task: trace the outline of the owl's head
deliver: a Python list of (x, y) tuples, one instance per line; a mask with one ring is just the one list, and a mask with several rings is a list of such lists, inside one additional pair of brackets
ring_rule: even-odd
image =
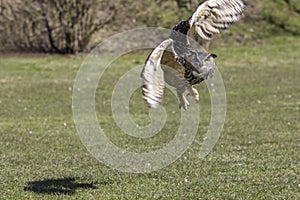
[(191, 70), (194, 76), (204, 78), (202, 79), (206, 79), (211, 76), (212, 76), (213, 73), (215, 68), (215, 58), (218, 57), (214, 54), (210, 54), (205, 52), (192, 51), (194, 52), (190, 52), (190, 54), (187, 58), (186, 66), (185, 67), (190, 70)]

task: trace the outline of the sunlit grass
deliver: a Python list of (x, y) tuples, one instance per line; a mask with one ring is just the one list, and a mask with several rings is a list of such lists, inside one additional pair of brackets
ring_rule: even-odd
[[(180, 159), (162, 170), (146, 174), (126, 174), (109, 168), (97, 161), (85, 148), (77, 135), (72, 116), (72, 94), (74, 79), (84, 57), (38, 56), (1, 56), (0, 61), (0, 189), (2, 199), (139, 199), (151, 198), (175, 199), (300, 199), (300, 126), (299, 122), (300, 110), (300, 58), (300, 39), (291, 37), (287, 38), (280, 37), (268, 40), (264, 45), (213, 49), (209, 50), (218, 55), (217, 64), (224, 81), (227, 97), (227, 116), (223, 132), (216, 146), (209, 156), (201, 160), (198, 155), (203, 137), (207, 130), (210, 118), (210, 98), (205, 84), (197, 86), (200, 93), (201, 121), (196, 140)], [(142, 151), (160, 148), (174, 137), (180, 116), (177, 101), (171, 93), (167, 92), (163, 103), (168, 113), (168, 120), (163, 132), (148, 140), (134, 139), (123, 134), (114, 122), (111, 113), (109, 100), (113, 88), (120, 76), (133, 67), (143, 64), (146, 55), (130, 55), (122, 58), (113, 66), (107, 70), (97, 89), (96, 102), (97, 115), (109, 138), (123, 148)], [(143, 126), (149, 122), (147, 107), (140, 97), (140, 91), (136, 91), (129, 106), (133, 120)]]

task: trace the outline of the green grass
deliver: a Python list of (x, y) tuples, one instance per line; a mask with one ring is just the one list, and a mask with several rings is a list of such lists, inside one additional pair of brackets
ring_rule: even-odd
[[(195, 141), (180, 159), (162, 170), (145, 174), (134, 174), (118, 172), (102, 164), (89, 154), (77, 135), (72, 116), (72, 88), (76, 74), (84, 57), (36, 56), (14, 56), (2, 55), (0, 61), (0, 199), (156, 199), (300, 199), (300, 125), (299, 121), (300, 113), (300, 58), (300, 39), (291, 37), (287, 38), (280, 37), (269, 39), (264, 45), (211, 49), (218, 55), (217, 62), (225, 84), (227, 96), (227, 115), (224, 129), (218, 142), (209, 156), (203, 159), (198, 158), (201, 142), (209, 124), (210, 114), (210, 105), (209, 94), (204, 84), (197, 86), (201, 95), (201, 124)], [(116, 67), (109, 68), (97, 91), (97, 98), (102, 100), (96, 103), (97, 112), (100, 123), (105, 129), (110, 139), (123, 148), (145, 150), (160, 148), (172, 138), (178, 125), (178, 106), (174, 96), (168, 91), (163, 103), (169, 113), (175, 111), (174, 115), (170, 114), (165, 128), (156, 136), (146, 141), (124, 136), (116, 126), (112, 119), (109, 101), (113, 85), (121, 75), (132, 67), (143, 63), (145, 55), (129, 55), (116, 62)], [(142, 125), (147, 124), (148, 120), (145, 104), (137, 91), (130, 104), (131, 112), (135, 121)]]

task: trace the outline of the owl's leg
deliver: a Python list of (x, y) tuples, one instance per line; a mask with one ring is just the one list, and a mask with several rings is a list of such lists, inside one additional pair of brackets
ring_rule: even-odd
[(184, 91), (180, 90), (177, 90), (177, 94), (179, 101), (179, 108), (183, 108), (185, 111), (189, 105), (189, 103), (185, 96), (184, 95)]
[(198, 89), (192, 88), (194, 87), (190, 85), (187, 87), (188, 93), (189, 96), (193, 96), (195, 100), (196, 103), (200, 102), (199, 101), (199, 94), (197, 90)]

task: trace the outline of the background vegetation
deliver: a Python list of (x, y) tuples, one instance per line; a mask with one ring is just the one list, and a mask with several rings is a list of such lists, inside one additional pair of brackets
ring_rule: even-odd
[[(40, 0), (30, 0), (26, 1), (16, 0), (0, 0), (0, 44), (2, 51), (18, 51), (68, 53), (74, 53), (87, 51), (104, 38), (116, 33), (133, 28), (149, 26), (172, 28), (177, 22), (190, 16), (195, 10), (202, 0), (142, 0), (138, 1), (128, 0), (88, 0), (84, 1), (78, 0), (52, 0), (48, 1)], [(270, 36), (283, 34), (300, 35), (300, 4), (298, 0), (245, 0), (248, 6), (245, 14), (245, 18), (236, 26), (232, 27), (231, 31), (226, 32), (221, 35), (222, 40), (214, 40), (219, 43), (225, 39), (231, 42), (253, 42), (259, 43), (265, 38)]]
[[(201, 0), (84, 0), (0, 0), (0, 49), (4, 52), (24, 52), (10, 54), (0, 53), (0, 199), (174, 199), (300, 199), (300, 125), (299, 121), (300, 111), (300, 58), (300, 19), (300, 4), (298, 0), (249, 0), (245, 17), (242, 21), (214, 39), (210, 51), (218, 55), (217, 64), (225, 84), (227, 100), (227, 113), (225, 125), (220, 138), (213, 150), (205, 159), (199, 159), (198, 154), (205, 134), (210, 122), (210, 96), (205, 84), (196, 85), (200, 93), (201, 121), (197, 135), (193, 143), (180, 159), (162, 170), (145, 174), (136, 174), (122, 173), (103, 165), (88, 152), (78, 137), (72, 115), (72, 95), (74, 79), (85, 57), (77, 52), (87, 52), (98, 42), (115, 33), (133, 28), (149, 26), (158, 26), (170, 28), (178, 21), (187, 17), (195, 10)], [(114, 85), (122, 75), (137, 65), (143, 65), (148, 54), (140, 53), (125, 55), (114, 62), (105, 72), (97, 89), (96, 96), (96, 114), (108, 137), (120, 147), (147, 150), (164, 146), (175, 135), (174, 131), (178, 128), (180, 115), (176, 98), (167, 90), (163, 103), (168, 115), (167, 123), (162, 131), (149, 140), (139, 140), (122, 133), (114, 122), (110, 107), (110, 99)], [(130, 101), (130, 111), (134, 120), (142, 126), (149, 122), (147, 107), (138, 89)], [(45, 52), (48, 54), (22, 54), (25, 52)], [(58, 53), (67, 55), (52, 55), (48, 53)]]

